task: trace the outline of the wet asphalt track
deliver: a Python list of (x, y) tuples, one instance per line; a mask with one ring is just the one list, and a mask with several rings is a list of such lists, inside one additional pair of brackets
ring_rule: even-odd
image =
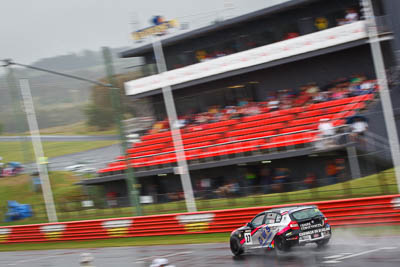
[(164, 257), (177, 267), (184, 266), (198, 267), (203, 266), (294, 266), (361, 266), (369, 267), (400, 266), (400, 237), (362, 238), (349, 233), (333, 239), (328, 249), (318, 250), (312, 245), (295, 248), (291, 252), (277, 255), (274, 251), (265, 252), (260, 251), (239, 257), (232, 257), (227, 243), (180, 245), (133, 247), (121, 247), (90, 249), (33, 251), (13, 252), (0, 252), (0, 266), (28, 266), (32, 267), (41, 266), (55, 266), (60, 267), (79, 266), (80, 253), (89, 252), (94, 256), (93, 265), (97, 267), (109, 267), (148, 266), (154, 257)]

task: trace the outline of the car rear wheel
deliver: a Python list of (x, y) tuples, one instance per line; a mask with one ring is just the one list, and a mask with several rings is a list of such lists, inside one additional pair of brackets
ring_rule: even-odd
[(280, 251), (289, 251), (291, 247), (289, 243), (281, 236), (277, 236), (275, 239), (274, 245), (275, 243), (275, 248)]
[(230, 240), (230, 247), (232, 252), (235, 256), (239, 256), (239, 255), (243, 254), (244, 251), (239, 239), (237, 236), (232, 236)]

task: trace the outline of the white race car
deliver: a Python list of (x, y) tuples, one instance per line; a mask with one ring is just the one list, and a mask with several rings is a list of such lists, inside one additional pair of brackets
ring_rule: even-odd
[(308, 243), (315, 243), (320, 247), (327, 245), (331, 237), (331, 228), (326, 217), (322, 213), (316, 206), (296, 206), (294, 207), (286, 207), (273, 209), (262, 212), (257, 215), (248, 223), (244, 226), (232, 231), (230, 239), (230, 247), (233, 254), (237, 256), (242, 254), (249, 250), (263, 248), (270, 249), (275, 248), (281, 251), (288, 251), (293, 246), (300, 245), (304, 245)]

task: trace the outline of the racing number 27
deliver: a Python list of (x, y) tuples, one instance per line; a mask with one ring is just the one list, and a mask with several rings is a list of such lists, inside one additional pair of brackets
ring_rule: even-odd
[(245, 240), (245, 244), (252, 244), (252, 240), (251, 233), (246, 233), (244, 234)]

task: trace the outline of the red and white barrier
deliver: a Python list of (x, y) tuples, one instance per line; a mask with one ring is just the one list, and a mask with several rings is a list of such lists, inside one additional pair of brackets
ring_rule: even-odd
[(331, 225), (335, 227), (353, 227), (383, 225), (393, 225), (400, 224), (400, 195), (382, 196), (325, 201), (269, 206), (236, 209), (208, 211), (192, 213), (170, 214), (122, 218), (67, 222), (0, 227), (0, 244), (31, 242), (43, 242), (100, 239), (123, 237), (150, 236), (174, 235), (204, 233), (218, 233), (229, 232), (246, 223), (258, 213), (271, 208), (298, 205), (317, 205), (322, 212), (327, 216)]

